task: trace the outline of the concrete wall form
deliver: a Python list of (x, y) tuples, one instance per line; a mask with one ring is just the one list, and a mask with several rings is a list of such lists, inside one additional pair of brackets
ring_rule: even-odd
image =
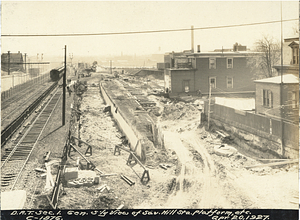
[[(135, 132), (126, 120), (121, 111), (115, 104), (108, 95), (104, 88), (102, 84), (100, 82), (100, 90), (103, 97), (107, 105), (111, 106), (111, 113), (116, 121), (119, 127), (126, 136), (130, 144), (130, 147), (132, 151), (134, 151), (141, 161), (145, 161), (145, 153), (143, 148), (142, 147), (142, 140), (141, 142), (142, 137), (136, 132)], [(118, 109), (116, 113), (116, 111), (117, 107)]]

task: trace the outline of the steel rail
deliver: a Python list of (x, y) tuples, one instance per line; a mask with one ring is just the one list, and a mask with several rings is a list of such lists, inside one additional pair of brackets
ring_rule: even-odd
[(38, 98), (28, 107), (12, 122), (4, 129), (1, 132), (1, 146), (4, 146), (14, 133), (22, 124), (27, 118), (37, 107), (40, 103), (58, 84), (56, 81), (52, 86), (51, 86)]
[[(42, 134), (52, 115), (62, 95), (61, 93), (60, 93), (58, 98), (55, 104), (54, 108), (52, 108), (52, 109), (38, 137), (33, 145), (31, 150), (26, 159), (19, 173), (16, 178), (14, 183), (11, 188), (11, 190), (13, 190), (19, 178), (31, 155)], [(53, 99), (54, 98), (54, 94), (41, 112), (35, 121), (36, 122), (39, 118), (40, 116), (45, 110)], [(55, 95), (57, 95), (57, 91), (58, 92), (57, 90)], [(31, 124), (34, 125), (34, 124), (35, 123)]]
[(27, 135), (31, 130), (34, 126), (37, 121), (38, 121), (39, 117), (43, 112), (50, 102), (54, 97), (54, 95), (49, 99), (47, 104), (35, 119), (33, 122), (21, 138), (18, 142), (14, 148), (10, 153), (5, 160), (1, 165), (1, 168), (3, 168), (3, 166), (7, 163), (14, 153), (18, 148), (18, 147), (23, 141)]

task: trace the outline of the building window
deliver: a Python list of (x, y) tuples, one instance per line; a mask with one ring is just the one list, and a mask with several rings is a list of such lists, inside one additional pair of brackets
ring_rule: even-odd
[(233, 68), (233, 58), (227, 58), (227, 68)]
[(216, 58), (209, 58), (209, 69), (216, 69)]
[(210, 77), (209, 80), (209, 82), (211, 86), (211, 88), (216, 88), (216, 77)]
[(298, 47), (294, 47), (292, 48), (293, 54), (293, 62), (292, 60), (293, 63), (291, 64), (299, 64), (299, 48)]
[(188, 93), (190, 89), (189, 84), (189, 80), (184, 80), (183, 83), (183, 91), (187, 93)]
[(289, 93), (289, 97), (290, 95), (289, 99), (291, 103), (292, 108), (298, 108), (298, 100), (296, 99), (297, 95), (296, 97), (296, 92), (294, 91), (290, 92)]
[(233, 77), (227, 77), (227, 88), (233, 88)]
[(271, 108), (273, 107), (273, 99), (272, 95), (273, 96), (271, 91), (269, 90), (265, 90), (264, 88), (263, 93), (263, 106)]

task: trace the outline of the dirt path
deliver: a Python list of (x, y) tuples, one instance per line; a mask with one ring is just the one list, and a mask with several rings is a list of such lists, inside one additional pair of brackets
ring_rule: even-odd
[[(258, 162), (240, 155), (229, 157), (218, 156), (212, 152), (210, 144), (200, 138), (199, 129), (191, 129), (193, 130), (181, 132), (165, 131), (164, 134), (166, 148), (175, 151), (182, 165), (180, 174), (176, 177), (176, 187), (170, 195), (164, 207), (169, 208), (226, 208), (286, 208), (290, 209), (293, 208), (297, 209), (297, 204), (290, 202), (297, 199), (297, 169), (293, 173), (293, 168), (285, 169), (273, 169), (269, 167), (250, 170), (244, 169), (244, 163), (251, 164)], [(286, 182), (285, 179), (296, 180)], [(194, 159), (196, 154), (197, 160)]]
[(182, 165), (180, 173), (176, 180), (176, 188), (170, 196), (166, 204), (166, 208), (176, 208), (189, 207), (191, 203), (191, 196), (188, 189), (188, 182), (196, 176), (201, 175), (201, 170), (195, 167), (194, 163), (189, 151), (185, 148), (180, 139), (178, 133), (166, 131), (164, 134), (165, 148), (171, 149), (175, 151)]

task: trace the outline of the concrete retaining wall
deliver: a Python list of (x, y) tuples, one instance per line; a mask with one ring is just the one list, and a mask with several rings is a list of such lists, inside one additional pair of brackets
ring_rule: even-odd
[(100, 90), (103, 97), (107, 105), (111, 106), (111, 113), (116, 121), (119, 127), (126, 136), (130, 144), (130, 147), (132, 151), (134, 151), (141, 161), (145, 161), (146, 159), (145, 151), (143, 150), (142, 145), (144, 141), (143, 140), (144, 138), (135, 131), (134, 130), (127, 122), (120, 109), (111, 99), (103, 87), (101, 83), (100, 84)]

